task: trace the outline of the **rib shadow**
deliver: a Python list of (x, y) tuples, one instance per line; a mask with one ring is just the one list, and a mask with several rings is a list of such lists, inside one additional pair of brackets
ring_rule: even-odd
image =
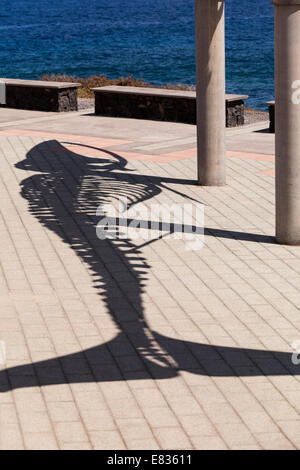
[[(292, 364), (291, 353), (247, 349), (203, 344), (167, 337), (151, 329), (144, 314), (143, 295), (150, 266), (137, 246), (127, 239), (117, 239), (120, 227), (116, 224), (109, 227), (107, 232), (115, 237), (99, 240), (96, 233), (96, 226), (99, 220), (99, 213), (105, 215), (105, 204), (126, 195), (130, 205), (148, 200), (158, 195), (171, 178), (156, 178), (134, 174), (126, 168), (127, 161), (118, 154), (104, 150), (105, 158), (86, 157), (72, 152), (56, 141), (48, 141), (36, 146), (28, 152), (26, 159), (15, 166), (19, 169), (36, 173), (21, 182), (21, 195), (27, 200), (30, 213), (48, 230), (54, 232), (82, 261), (88, 268), (93, 277), (95, 288), (99, 294), (99, 305), (104, 303), (107, 311), (119, 331), (115, 338), (103, 344), (75, 353), (51, 359), (8, 368), (0, 372), (0, 391), (5, 392), (11, 389), (69, 383), (79, 383), (147, 379), (166, 379), (178, 376), (182, 371), (209, 376), (222, 376), (299, 375), (300, 369)], [(206, 229), (210, 236), (226, 236), (257, 241), (258, 235), (243, 234)], [(98, 207), (98, 217), (95, 215)]]

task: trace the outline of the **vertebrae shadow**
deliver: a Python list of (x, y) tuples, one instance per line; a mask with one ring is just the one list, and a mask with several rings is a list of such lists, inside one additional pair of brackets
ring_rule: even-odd
[[(142, 297), (145, 289), (149, 264), (140, 251), (130, 240), (110, 239), (99, 240), (96, 233), (96, 226), (99, 219), (95, 214), (97, 208), (102, 207), (105, 215), (105, 204), (125, 196), (131, 205), (148, 200), (158, 195), (165, 188), (164, 183), (177, 181), (169, 178), (148, 177), (131, 173), (126, 167), (127, 162), (120, 155), (104, 150), (105, 158), (88, 157), (74, 153), (55, 141), (48, 141), (36, 146), (27, 154), (26, 159), (15, 166), (19, 169), (38, 172), (21, 182), (21, 195), (28, 201), (29, 211), (45, 228), (57, 234), (76, 254), (88, 268), (93, 277), (95, 288), (99, 294), (99, 304), (103, 303), (119, 331), (114, 339), (98, 346), (75, 353), (51, 359), (8, 368), (0, 372), (0, 391), (5, 392), (11, 389), (56, 384), (155, 378), (165, 379), (177, 376), (182, 371), (210, 376), (299, 375), (300, 368), (292, 364), (291, 353), (247, 349), (195, 343), (167, 337), (152, 330), (145, 319)], [(206, 234), (212, 236), (222, 236), (245, 240), (273, 242), (255, 235), (206, 229)], [(108, 229), (116, 235), (121, 227), (113, 226)]]

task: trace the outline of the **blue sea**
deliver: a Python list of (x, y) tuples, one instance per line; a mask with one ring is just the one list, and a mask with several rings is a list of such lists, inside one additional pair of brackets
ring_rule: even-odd
[[(194, 0), (3, 0), (0, 4), (0, 76), (14, 78), (36, 78), (47, 73), (63, 73), (80, 76), (88, 76), (94, 74), (104, 74), (112, 78), (133, 74), (137, 78), (142, 78), (154, 84), (178, 83), (195, 84), (194, 34)], [(266, 109), (265, 103), (274, 97), (273, 26), (273, 8), (269, 0), (226, 0), (226, 60), (227, 92), (247, 94), (251, 97), (247, 105), (257, 109)]]

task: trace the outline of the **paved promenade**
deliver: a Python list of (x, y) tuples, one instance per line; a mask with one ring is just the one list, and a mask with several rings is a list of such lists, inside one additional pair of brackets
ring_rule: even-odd
[[(266, 132), (266, 124), (227, 131), (228, 161), (228, 185), (220, 188), (201, 188), (194, 184), (196, 172), (195, 126), (97, 117), (90, 111), (60, 115), (0, 109), (0, 339), (6, 348), (6, 363), (0, 366), (0, 449), (300, 449), (300, 366), (292, 364), (293, 342), (300, 339), (300, 247), (278, 246), (274, 241), (274, 136)], [(95, 210), (126, 195), (132, 204), (200, 204), (205, 208), (205, 238), (203, 249), (188, 252), (185, 240), (162, 238), (148, 242), (140, 239), (100, 240), (95, 233), (100, 216)], [(109, 230), (117, 232), (122, 228), (114, 226)]]

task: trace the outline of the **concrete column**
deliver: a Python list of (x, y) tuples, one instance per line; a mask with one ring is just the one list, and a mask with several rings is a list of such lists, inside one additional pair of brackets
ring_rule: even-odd
[(224, 0), (195, 0), (196, 40), (196, 62), (197, 84), (197, 127), (198, 149), (198, 183), (202, 185), (211, 186), (225, 185), (226, 181), (225, 127), (225, 45), (224, 22)]
[(276, 158), (276, 239), (278, 243), (290, 245), (300, 245), (300, 0), (272, 0), (275, 7), (275, 128)]

